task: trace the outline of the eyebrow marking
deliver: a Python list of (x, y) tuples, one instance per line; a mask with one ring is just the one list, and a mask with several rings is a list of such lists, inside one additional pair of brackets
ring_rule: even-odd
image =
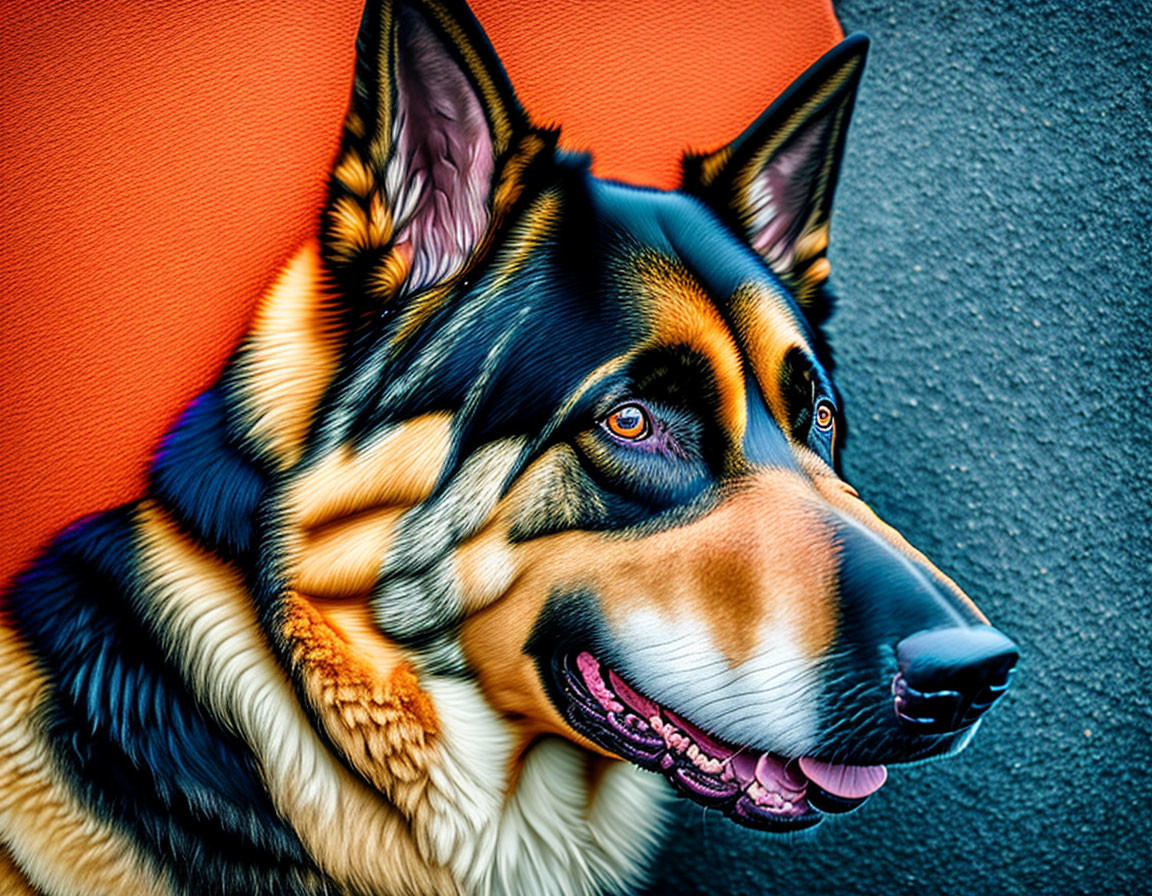
[(770, 411), (780, 427), (786, 432), (790, 432), (790, 422), (781, 374), (788, 354), (796, 348), (810, 355), (809, 340), (799, 324), (786, 298), (766, 285), (755, 281), (747, 281), (739, 285), (729, 300), (730, 314), (746, 350), (747, 358)]
[(720, 398), (719, 418), (735, 446), (742, 443), (747, 424), (746, 391), (741, 354), (735, 339), (706, 289), (680, 262), (654, 251), (641, 251), (632, 258), (632, 270), (651, 325), (649, 346), (683, 346), (694, 350), (707, 361), (715, 378)]

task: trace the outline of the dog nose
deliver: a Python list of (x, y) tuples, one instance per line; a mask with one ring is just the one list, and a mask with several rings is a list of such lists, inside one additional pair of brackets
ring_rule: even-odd
[(919, 632), (900, 641), (896, 648), (899, 671), (892, 683), (896, 712), (902, 723), (920, 733), (942, 733), (960, 730), (974, 723), (1007, 689), (1019, 656), (1016, 644), (994, 628), (986, 626), (955, 627)]

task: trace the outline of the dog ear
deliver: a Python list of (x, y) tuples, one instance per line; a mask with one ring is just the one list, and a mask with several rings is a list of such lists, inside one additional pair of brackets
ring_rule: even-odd
[(817, 61), (774, 102), (742, 135), (716, 152), (683, 157), (683, 190), (704, 200), (759, 253), (793, 293), (802, 307), (819, 318), (822, 310), (811, 307), (830, 270), (826, 256), (830, 211), (848, 126), (868, 46), (868, 37), (859, 34), (849, 37)]
[(362, 296), (374, 305), (451, 282), (483, 252), (498, 222), (517, 199), (528, 162), (555, 141), (555, 134), (531, 127), (488, 40), (467, 7), (450, 0), (368, 0), (360, 26), (353, 93), (323, 218), (322, 243), (325, 260), (347, 297)]

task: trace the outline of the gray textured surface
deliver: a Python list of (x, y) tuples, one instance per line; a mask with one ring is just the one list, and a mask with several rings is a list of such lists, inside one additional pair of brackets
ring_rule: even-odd
[(991, 714), (973, 745), (956, 760), (893, 771), (889, 784), (858, 813), (823, 824), (811, 837), (783, 840), (750, 833), (678, 801), (676, 835), (653, 892), (899, 894), (1148, 893), (1152, 871), (1152, 547), (1149, 473), (1152, 292), (1152, 128), (1152, 14), (1146, 4), (1060, 2), (975, 5), (854, 0), (837, 5), (846, 31), (865, 30), (874, 39), (838, 197), (832, 261), (840, 308), (829, 327), (851, 428), (845, 472), (872, 505), (964, 586), (999, 626), (1020, 641), (1025, 656), (1013, 693)]

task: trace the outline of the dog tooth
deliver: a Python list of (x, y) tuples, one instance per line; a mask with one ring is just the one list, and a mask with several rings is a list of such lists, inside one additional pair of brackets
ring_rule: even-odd
[(691, 743), (688, 747), (686, 752), (690, 759), (695, 760), (700, 754), (699, 748), (695, 743)]

